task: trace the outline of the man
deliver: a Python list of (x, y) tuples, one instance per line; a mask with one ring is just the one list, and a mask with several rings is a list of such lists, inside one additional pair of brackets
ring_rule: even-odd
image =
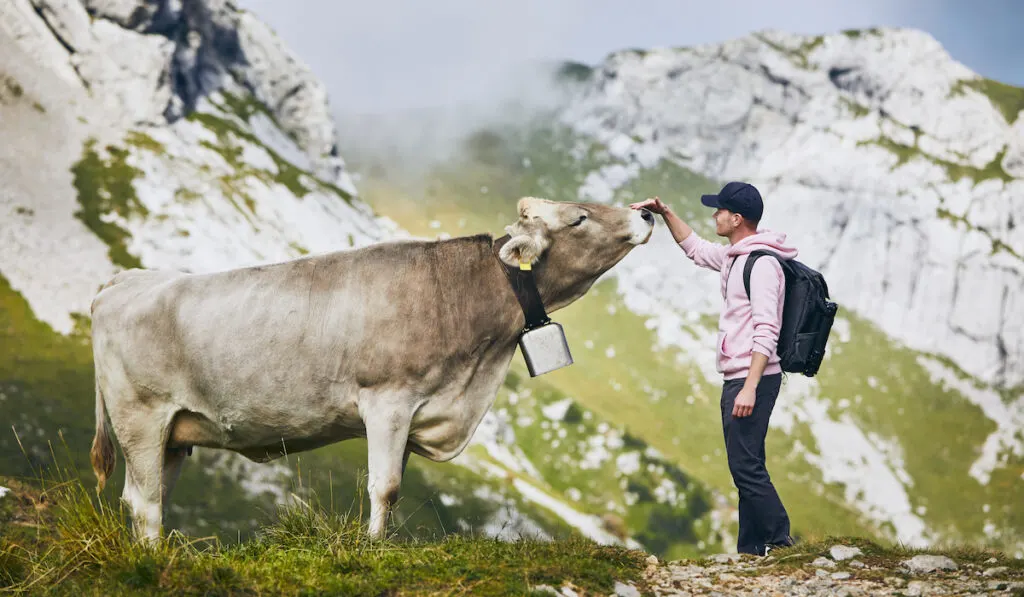
[(766, 256), (756, 260), (751, 272), (749, 300), (743, 282), (744, 265), (750, 252), (756, 249), (768, 249), (787, 259), (795, 258), (798, 250), (785, 244), (785, 235), (757, 229), (763, 213), (763, 203), (757, 188), (747, 183), (729, 182), (718, 194), (701, 196), (702, 204), (715, 209), (713, 216), (717, 234), (728, 239), (729, 245), (717, 244), (701, 238), (657, 197), (630, 206), (636, 209), (644, 208), (661, 215), (674, 238), (689, 258), (699, 266), (720, 272), (724, 305), (720, 316), (717, 346), (717, 369), (723, 376), (721, 414), (729, 467), (739, 494), (739, 529), (737, 543), (737, 552), (764, 555), (773, 547), (793, 544), (788, 515), (771, 481), (765, 465), (765, 439), (771, 414), (780, 389), (782, 374), (776, 349), (782, 320), (785, 280), (781, 266), (775, 258)]

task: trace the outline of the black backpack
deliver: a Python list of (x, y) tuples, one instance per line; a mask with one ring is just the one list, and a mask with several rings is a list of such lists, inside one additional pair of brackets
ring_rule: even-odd
[(743, 271), (745, 291), (750, 299), (750, 278), (753, 266), (758, 258), (765, 255), (774, 256), (779, 262), (785, 275), (786, 283), (782, 320), (777, 349), (783, 371), (801, 373), (808, 377), (813, 377), (819, 369), (838, 308), (837, 304), (829, 300), (828, 287), (822, 275), (799, 261), (782, 258), (774, 252), (756, 249), (749, 254)]

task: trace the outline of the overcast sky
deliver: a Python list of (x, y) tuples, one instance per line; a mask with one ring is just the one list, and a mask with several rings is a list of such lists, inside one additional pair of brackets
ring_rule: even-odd
[(849, 28), (896, 26), (921, 28), (936, 37), (953, 57), (984, 76), (1024, 87), (1024, 0), (701, 0), (394, 0), (236, 0), (268, 23), (328, 86), (332, 107), (344, 114), (385, 111), (433, 105), (446, 105), (509, 91), (510, 72), (518, 62), (531, 59), (575, 60), (592, 64), (618, 49), (691, 45), (737, 38), (759, 29), (774, 28), (809, 34), (829, 33)]

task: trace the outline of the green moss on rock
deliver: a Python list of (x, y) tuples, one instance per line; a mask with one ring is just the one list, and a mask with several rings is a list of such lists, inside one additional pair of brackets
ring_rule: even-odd
[(1004, 252), (1020, 260), (1024, 258), (1011, 247), (1001, 240), (993, 235), (986, 227), (973, 224), (963, 216), (956, 215), (944, 208), (941, 207), (937, 209), (936, 214), (939, 218), (950, 222), (957, 226), (962, 226), (969, 230), (978, 232), (986, 236), (992, 244), (991, 253), (993, 255), (1000, 252)]
[[(255, 136), (231, 120), (213, 114), (197, 112), (189, 115), (189, 119), (200, 123), (217, 136), (217, 143), (202, 141), (203, 145), (221, 154), (237, 173), (236, 178), (252, 176), (268, 182), (276, 182), (288, 188), (291, 193), (300, 198), (304, 197), (315, 189), (303, 184), (304, 177), (322, 190), (333, 192), (347, 202), (351, 202), (352, 196), (335, 185), (319, 180), (282, 157), (272, 149), (266, 146)], [(254, 168), (241, 159), (243, 148), (237, 143), (236, 139), (247, 141), (266, 150), (275, 163), (278, 172), (274, 173)]]
[(146, 133), (136, 130), (128, 132), (125, 138), (127, 144), (156, 153), (166, 153), (166, 147)]
[(24, 94), (24, 90), (17, 80), (7, 75), (0, 74), (0, 101), (6, 97), (17, 99), (21, 98)]
[(770, 47), (790, 58), (794, 63), (803, 68), (809, 68), (810, 64), (808, 58), (810, 53), (824, 43), (824, 36), (815, 36), (808, 39), (796, 48), (790, 48), (771, 40), (767, 36), (760, 34), (755, 34), (755, 37)]
[(80, 209), (73, 214), (83, 222), (101, 239), (108, 245), (110, 258), (113, 263), (126, 268), (143, 267), (138, 258), (126, 249), (132, 234), (116, 223), (105, 221), (106, 214), (114, 213), (125, 219), (148, 216), (148, 211), (138, 198), (133, 183), (136, 178), (142, 175), (141, 171), (127, 163), (128, 150), (112, 146), (105, 148), (108, 157), (104, 158), (97, 150), (95, 139), (90, 138), (85, 145), (82, 158), (72, 166), (73, 179)]
[(867, 107), (862, 105), (846, 97), (840, 97), (840, 101), (847, 107), (848, 107), (856, 118), (862, 118), (869, 115), (872, 111)]
[(966, 178), (977, 184), (986, 180), (996, 179), (1008, 182), (1016, 180), (1002, 168), (1002, 161), (1005, 156), (1005, 148), (983, 167), (979, 167), (954, 162), (923, 152), (917, 145), (918, 134), (915, 130), (915, 142), (913, 146), (903, 144), (886, 137), (865, 141), (858, 142), (858, 146), (875, 145), (888, 150), (897, 156), (897, 162), (892, 166), (893, 170), (916, 158), (927, 160), (943, 168), (952, 182), (956, 182)]
[(992, 104), (1005, 118), (1008, 123), (1014, 124), (1024, 107), (1024, 88), (1005, 84), (991, 79), (980, 78), (982, 79), (964, 80), (958, 81), (950, 92), (950, 96), (963, 94), (965, 87), (986, 95)]

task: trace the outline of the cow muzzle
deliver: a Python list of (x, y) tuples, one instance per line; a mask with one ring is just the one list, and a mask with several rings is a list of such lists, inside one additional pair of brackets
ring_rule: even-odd
[(646, 209), (640, 209), (638, 210), (630, 210), (629, 218), (630, 234), (630, 238), (629, 242), (634, 245), (645, 244), (650, 238), (653, 232), (655, 221), (654, 214)]

